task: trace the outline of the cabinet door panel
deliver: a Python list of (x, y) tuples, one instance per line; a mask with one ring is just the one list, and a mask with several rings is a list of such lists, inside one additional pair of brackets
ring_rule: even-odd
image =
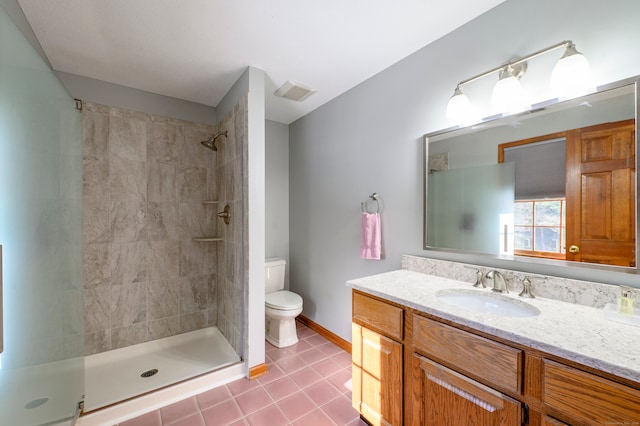
[(582, 371), (544, 359), (543, 390), (543, 400), (546, 406), (550, 408), (556, 417), (571, 419), (570, 423), (576, 422), (587, 425), (614, 424), (626, 425), (640, 424), (640, 391)]
[(555, 419), (548, 416), (544, 416), (542, 419), (542, 426), (568, 426), (567, 424)]
[(522, 420), (521, 404), (517, 401), (506, 396), (463, 375), (425, 358), (414, 354), (413, 363), (414, 389), (414, 402), (417, 406), (411, 423), (415, 425), (471, 426), (475, 425), (490, 426), (513, 426), (520, 425)]
[(402, 425), (402, 344), (398, 343), (371, 330), (353, 323), (352, 328), (353, 333), (352, 354), (353, 365), (352, 400), (353, 405), (372, 425)]

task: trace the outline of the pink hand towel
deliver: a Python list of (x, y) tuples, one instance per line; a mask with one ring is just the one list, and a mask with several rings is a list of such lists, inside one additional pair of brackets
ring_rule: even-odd
[(381, 256), (381, 238), (380, 213), (369, 213), (363, 212), (361, 219), (361, 232), (360, 257), (364, 259), (369, 259), (380, 260)]

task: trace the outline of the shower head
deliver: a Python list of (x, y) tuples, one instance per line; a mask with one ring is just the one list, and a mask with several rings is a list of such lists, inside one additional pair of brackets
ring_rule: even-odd
[(222, 132), (222, 131), (215, 134), (208, 139), (204, 141), (201, 141), (201, 144), (206, 147), (213, 150), (213, 151), (217, 151), (216, 141), (220, 136), (224, 136), (227, 137), (227, 131)]

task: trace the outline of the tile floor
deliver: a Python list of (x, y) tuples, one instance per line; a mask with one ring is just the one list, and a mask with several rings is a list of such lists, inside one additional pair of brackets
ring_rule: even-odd
[(265, 341), (266, 359), (269, 369), (267, 374), (253, 380), (242, 379), (170, 405), (120, 424), (120, 426), (218, 426), (230, 425), (307, 426), (366, 426), (351, 405), (351, 355), (305, 326), (298, 324), (298, 344), (280, 350)]

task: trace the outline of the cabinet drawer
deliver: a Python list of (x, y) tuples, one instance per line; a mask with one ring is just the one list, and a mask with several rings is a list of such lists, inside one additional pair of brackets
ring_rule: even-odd
[(640, 391), (588, 373), (548, 360), (544, 360), (543, 385), (543, 401), (547, 407), (553, 410), (557, 417), (566, 419), (569, 423), (578, 422), (582, 424), (638, 424), (640, 420)]
[(523, 372), (522, 368), (523, 362), (522, 351), (437, 322), (414, 314), (413, 321), (413, 345), (416, 350), (463, 373), (471, 375), (486, 384), (495, 386), (502, 390), (509, 391), (517, 394), (521, 393)]
[(389, 337), (402, 341), (403, 331), (403, 309), (364, 295), (353, 292), (353, 318), (359, 321)]

